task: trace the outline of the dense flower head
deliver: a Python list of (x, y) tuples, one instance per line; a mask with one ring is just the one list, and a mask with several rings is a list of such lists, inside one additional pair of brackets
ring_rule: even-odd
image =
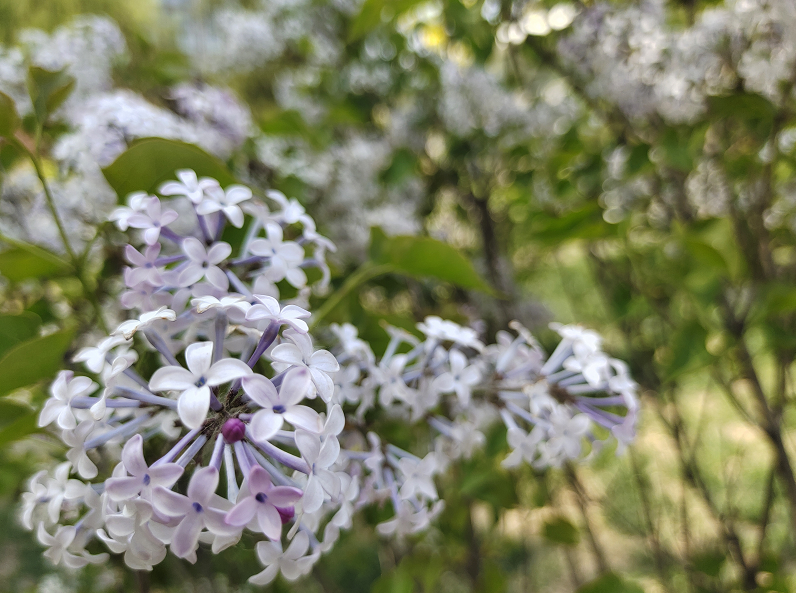
[[(87, 376), (63, 370), (52, 384), (39, 424), (55, 428), (68, 448), (67, 459), (51, 474), (37, 472), (23, 497), (22, 524), (36, 531), (50, 561), (74, 568), (105, 560), (95, 547), (122, 555), (130, 568), (148, 571), (170, 553), (194, 563), (199, 544), (209, 544), (215, 554), (237, 543), (245, 529), (264, 538), (256, 547), (265, 569), (250, 580), (264, 585), (280, 573), (289, 580), (305, 574), (351, 524), (354, 511), (368, 504), (390, 505), (394, 516), (378, 526), (380, 534), (402, 537), (425, 529), (444, 507), (434, 480), (453, 460), (470, 457), (483, 443), (486, 426), (502, 420), (508, 430), (509, 453), (504, 465), (557, 466), (595, 452), (611, 437), (623, 446), (632, 441), (637, 409), (634, 386), (624, 364), (603, 354), (600, 335), (576, 326), (553, 326), (563, 339), (548, 358), (523, 326), (498, 334), (497, 343), (486, 347), (476, 330), (431, 315), (417, 325), (418, 335), (388, 326), (389, 344), (379, 359), (352, 325), (332, 326), (333, 350), (317, 349), (309, 332), (308, 296), (329, 278), (322, 254), (333, 247), (297, 203), (274, 191), (266, 204), (241, 185), (222, 186), (216, 181), (183, 169), (155, 195), (132, 195), (110, 218), (141, 241), (126, 247), (125, 290), (118, 305), (131, 314), (110, 335), (80, 350), (73, 360), (86, 368)], [(367, 423), (364, 413), (376, 407), (386, 416), (427, 427), (436, 436), (432, 450), (411, 452), (384, 441)], [(322, 268), (321, 281), (309, 283), (306, 268)], [(229, 228), (243, 230), (243, 241), (227, 240)], [(112, 474), (100, 477), (106, 462), (111, 460)]]

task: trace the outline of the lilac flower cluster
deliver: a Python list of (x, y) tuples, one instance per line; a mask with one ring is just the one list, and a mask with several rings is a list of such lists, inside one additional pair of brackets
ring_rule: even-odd
[[(210, 546), (214, 554), (237, 543), (245, 530), (262, 537), (255, 550), (265, 569), (249, 581), (264, 585), (280, 574), (291, 581), (306, 573), (352, 523), (353, 512), (368, 504), (392, 504), (394, 516), (377, 527), (382, 534), (406, 535), (424, 529), (443, 507), (433, 479), (454, 459), (470, 456), (484, 442), (483, 427), (502, 418), (512, 450), (504, 464), (511, 467), (525, 461), (539, 467), (556, 466), (595, 451), (611, 437), (624, 446), (632, 440), (637, 410), (635, 387), (623, 363), (601, 353), (599, 335), (574, 326), (555, 327), (563, 339), (549, 359), (526, 329), (515, 324), (515, 334), (499, 333), (496, 345), (484, 346), (475, 331), (433, 316), (417, 326), (426, 339), (389, 327), (390, 342), (379, 362), (352, 325), (331, 326), (337, 340), (336, 354), (315, 347), (308, 331), (308, 297), (312, 288), (323, 290), (330, 276), (324, 255), (334, 248), (296, 201), (272, 190), (262, 202), (244, 185), (223, 186), (186, 169), (159, 188), (159, 196), (135, 193), (111, 215), (119, 229), (134, 231), (144, 245), (126, 245), (125, 290), (118, 302), (133, 315), (95, 345), (81, 349), (73, 360), (86, 366), (90, 377), (63, 370), (54, 382), (38, 423), (55, 428), (68, 448), (66, 463), (34, 475), (23, 498), (22, 524), (36, 533), (52, 562), (74, 568), (104, 561), (106, 554), (87, 550), (98, 541), (133, 569), (150, 570), (170, 553), (195, 563), (200, 542)], [(439, 437), (423, 458), (385, 442), (367, 424), (364, 413), (378, 405), (385, 416), (427, 425)], [(237, 251), (223, 238), (241, 233), (243, 238)], [(310, 284), (305, 269), (320, 269), (320, 281)], [(158, 368), (141, 375), (154, 359)], [(283, 299), (286, 289), (297, 296)]]

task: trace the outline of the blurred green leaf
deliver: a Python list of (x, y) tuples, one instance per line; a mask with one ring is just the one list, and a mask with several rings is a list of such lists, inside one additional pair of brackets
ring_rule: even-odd
[(548, 540), (557, 544), (572, 545), (578, 544), (580, 540), (578, 528), (564, 517), (558, 516), (545, 521), (543, 528), (543, 536)]
[(71, 327), (52, 334), (23, 342), (8, 350), (0, 360), (0, 396), (5, 395), (15, 390), (52, 377), (64, 366), (64, 356), (72, 342), (74, 331)]
[(530, 240), (550, 245), (556, 245), (576, 239), (592, 239), (608, 236), (612, 231), (611, 226), (602, 219), (603, 209), (595, 202), (590, 202), (579, 208), (560, 216), (546, 212), (537, 212), (531, 216)]
[(416, 277), (429, 277), (448, 282), (465, 288), (477, 290), (490, 294), (495, 294), (492, 289), (475, 270), (470, 261), (455, 248), (437, 240), (427, 237), (402, 236), (388, 237), (380, 228), (372, 227), (371, 234), (370, 257), (374, 263), (391, 265), (395, 271)]
[(719, 550), (705, 550), (695, 555), (692, 559), (692, 565), (695, 570), (712, 577), (718, 577), (722, 567), (726, 560), (726, 554)]
[(7, 400), (0, 400), (0, 447), (13, 442), (39, 431), (37, 424), (38, 415), (38, 411), (20, 403)]
[(0, 137), (4, 137), (8, 138), (13, 137), (14, 133), (21, 123), (13, 99), (4, 93), (0, 92)]
[(666, 366), (665, 372), (666, 378), (670, 380), (682, 373), (699, 368), (708, 363), (711, 357), (706, 348), (707, 330), (696, 321), (687, 321), (677, 329), (671, 341), (671, 355)]
[(35, 314), (28, 312), (23, 312), (22, 314), (16, 315), (0, 315), (0, 358), (8, 350), (12, 347), (36, 336), (38, 327), (41, 325), (41, 319)]
[(0, 274), (12, 282), (17, 282), (31, 278), (42, 278), (66, 275), (72, 273), (72, 268), (70, 264), (59, 256), (45, 249), (38, 246), (2, 237), (0, 241), (11, 244), (13, 248), (0, 252)]
[(348, 37), (349, 42), (355, 41), (366, 35), (381, 24), (382, 20), (388, 17), (391, 19), (405, 12), (414, 6), (421, 3), (424, 0), (365, 0), (359, 13), (352, 22)]
[(597, 579), (580, 587), (576, 593), (644, 593), (643, 589), (639, 586), (634, 584), (628, 583), (612, 572), (608, 572)]
[(28, 71), (28, 88), (38, 121), (43, 124), (51, 113), (58, 109), (70, 95), (74, 88), (76, 80), (64, 70), (52, 71), (36, 66), (31, 66)]
[(130, 192), (141, 191), (152, 193), (165, 181), (176, 179), (175, 172), (180, 169), (193, 169), (199, 177), (206, 176), (217, 179), (223, 187), (236, 181), (224, 163), (196, 146), (178, 141), (159, 138), (145, 138), (136, 141), (110, 165), (102, 170), (107, 181), (116, 192), (121, 202)]
[(403, 566), (399, 567), (379, 577), (373, 585), (372, 590), (373, 593), (412, 593), (414, 590), (414, 583), (412, 578)]

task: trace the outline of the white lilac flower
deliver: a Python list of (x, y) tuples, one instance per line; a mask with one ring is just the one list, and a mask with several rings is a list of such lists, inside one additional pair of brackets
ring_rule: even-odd
[(277, 224), (269, 222), (265, 226), (266, 238), (260, 238), (251, 242), (249, 249), (255, 255), (267, 259), (269, 265), (262, 270), (265, 277), (274, 282), (278, 282), (285, 279), (293, 286), (299, 288), (306, 285), (306, 275), (300, 266), (304, 259), (304, 249), (294, 241), (283, 241), (283, 229)]
[(287, 368), (303, 368), (308, 370), (315, 388), (322, 399), (326, 402), (330, 402), (334, 391), (334, 384), (330, 375), (339, 370), (339, 364), (334, 356), (326, 350), (313, 350), (311, 338), (307, 335), (291, 330), (286, 330), (283, 335), (291, 342), (284, 342), (273, 348), (271, 355), (275, 363), (275, 369), (280, 370)]
[(208, 188), (205, 192), (203, 200), (197, 205), (196, 210), (198, 214), (205, 215), (221, 211), (232, 224), (237, 228), (242, 228), (245, 217), (238, 203), (251, 199), (252, 193), (250, 189), (244, 186), (238, 185), (232, 185), (224, 189), (217, 187)]
[(190, 169), (183, 169), (176, 172), (179, 182), (173, 181), (166, 182), (161, 185), (158, 190), (160, 194), (168, 196), (177, 196), (181, 195), (187, 197), (192, 203), (196, 205), (202, 202), (206, 192), (220, 188), (218, 181), (205, 177), (198, 179), (196, 173)]
[(309, 476), (305, 486), (302, 501), (303, 511), (310, 513), (316, 511), (323, 503), (325, 493), (334, 499), (339, 495), (341, 485), (339, 477), (333, 472), (328, 469), (336, 460), (339, 454), (340, 448), (337, 438), (332, 437), (328, 438), (322, 443), (317, 435), (301, 430), (296, 430), (296, 444), (303, 458), (309, 467)]
[(50, 388), (50, 396), (40, 414), (38, 423), (40, 427), (46, 426), (55, 421), (61, 429), (74, 429), (77, 425), (76, 417), (71, 405), (74, 398), (90, 394), (95, 391), (98, 385), (86, 377), (75, 377), (71, 371), (61, 371)]
[(259, 560), (266, 568), (261, 572), (249, 578), (250, 583), (263, 586), (268, 584), (274, 580), (279, 573), (290, 581), (294, 581), (309, 571), (316, 560), (317, 556), (306, 556), (309, 546), (309, 536), (301, 530), (295, 537), (287, 549), (283, 551), (281, 542), (277, 541), (267, 542), (258, 542), (256, 549)]
[(310, 313), (304, 309), (295, 305), (288, 305), (281, 308), (279, 302), (273, 297), (260, 294), (255, 294), (253, 299), (257, 302), (251, 306), (246, 313), (246, 319), (250, 321), (256, 321), (267, 320), (270, 322), (275, 322), (280, 325), (289, 325), (295, 332), (306, 333), (309, 329), (304, 319), (310, 318)]
[(281, 429), (285, 420), (296, 428), (319, 434), (322, 430), (320, 418), (313, 409), (298, 403), (306, 398), (311, 386), (311, 376), (305, 368), (295, 368), (286, 373), (278, 392), (270, 380), (258, 374), (249, 375), (243, 378), (242, 385), (245, 392), (261, 409), (254, 414), (251, 420), (251, 431), (255, 441), (267, 441)]
[(163, 306), (154, 311), (150, 311), (142, 314), (139, 319), (128, 320), (119, 325), (112, 335), (118, 335), (122, 337), (126, 340), (130, 340), (137, 331), (144, 330), (151, 325), (161, 320), (172, 321), (176, 320), (176, 312)]
[(234, 359), (223, 359), (213, 363), (213, 342), (201, 342), (189, 345), (185, 352), (185, 357), (188, 370), (175, 366), (164, 367), (157, 370), (150, 379), (149, 386), (153, 391), (178, 391), (178, 414), (187, 427), (192, 429), (200, 427), (206, 416), (210, 406), (211, 388), (239, 379), (251, 373), (251, 369), (242, 361)]

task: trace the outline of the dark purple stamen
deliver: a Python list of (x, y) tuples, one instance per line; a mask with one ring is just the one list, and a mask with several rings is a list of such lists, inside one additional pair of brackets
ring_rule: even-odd
[(279, 414), (283, 414), (285, 411), (285, 406), (284, 406), (280, 404), (273, 407), (273, 412)]
[(149, 474), (145, 474), (143, 478), (143, 484), (146, 486), (150, 485), (151, 479)]
[(264, 503), (266, 501), (267, 497), (263, 492), (256, 493), (255, 500), (260, 503)]
[(193, 502), (195, 503), (192, 503), (192, 508), (196, 511), (194, 512), (200, 513), (204, 510), (203, 509), (202, 505), (197, 502)]

